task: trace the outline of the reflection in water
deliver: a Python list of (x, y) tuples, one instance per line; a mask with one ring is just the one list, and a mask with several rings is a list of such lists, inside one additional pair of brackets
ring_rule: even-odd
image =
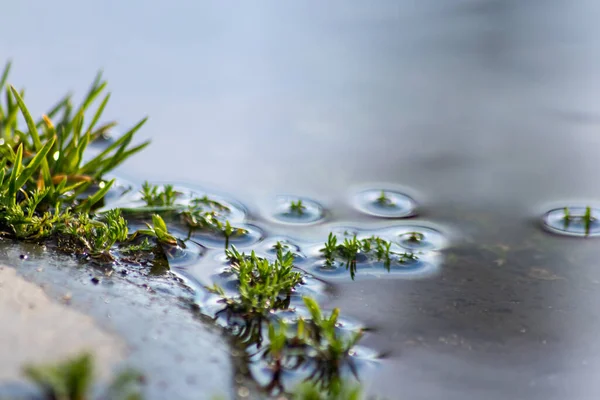
[[(589, 0), (512, 0), (406, 1), (256, 2), (240, 4), (234, 9), (218, 2), (183, 1), (168, 5), (150, 1), (106, 2), (101, 6), (68, 0), (57, 0), (45, 9), (32, 9), (22, 2), (7, 2), (0, 35), (11, 38), (0, 49), (15, 60), (16, 83), (27, 82), (33, 111), (40, 111), (75, 82), (82, 93), (98, 65), (103, 65), (115, 91), (112, 114), (126, 126), (134, 116), (146, 113), (152, 117), (145, 131), (154, 140), (147, 152), (122, 167), (137, 177), (196, 182), (228, 190), (254, 209), (269, 198), (266, 193), (300, 193), (328, 206), (330, 220), (372, 221), (354, 210), (345, 193), (354, 185), (376, 182), (404, 185), (424, 194), (419, 212), (430, 220), (454, 226), (464, 236), (445, 252), (443, 272), (424, 280), (377, 279), (338, 284), (334, 303), (379, 331), (368, 338), (370, 347), (391, 351), (390, 364), (376, 375), (370, 390), (394, 398), (400, 386), (407, 398), (485, 399), (587, 399), (600, 395), (597, 294), (599, 278), (597, 245), (591, 241), (572, 241), (546, 234), (525, 219), (546, 212), (535, 208), (544, 202), (567, 198), (584, 201), (600, 198), (600, 185), (594, 184), (597, 170), (600, 45), (597, 20), (600, 2)], [(89, 29), (89, 20), (73, 17), (92, 13), (110, 29)], [(25, 19), (38, 28), (14, 34)], [(287, 228), (271, 227), (277, 233), (295, 237)], [(538, 279), (554, 275), (565, 279)]]

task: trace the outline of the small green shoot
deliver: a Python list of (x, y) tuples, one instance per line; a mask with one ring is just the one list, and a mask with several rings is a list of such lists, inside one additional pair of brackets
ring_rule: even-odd
[[(290, 334), (284, 323), (278, 327), (272, 324), (273, 312), (288, 309), (294, 292), (303, 281), (304, 274), (294, 266), (294, 256), (288, 244), (279, 242), (273, 246), (277, 258), (273, 261), (251, 254), (240, 253), (230, 242), (232, 237), (249, 233), (245, 229), (232, 226), (227, 218), (232, 211), (229, 206), (206, 196), (195, 198), (188, 203), (178, 202), (180, 195), (170, 184), (159, 187), (145, 182), (140, 194), (147, 207), (126, 210), (112, 209), (100, 214), (94, 211), (102, 205), (114, 181), (105, 180), (104, 175), (147, 146), (148, 142), (132, 147), (133, 135), (146, 123), (144, 119), (94, 157), (86, 161), (84, 155), (89, 143), (107, 136), (115, 122), (101, 124), (102, 114), (111, 95), (104, 95), (97, 108), (91, 111), (91, 106), (101, 95), (106, 86), (99, 74), (79, 107), (73, 107), (70, 95), (66, 96), (36, 122), (23, 101), (23, 93), (10, 86), (6, 91), (5, 104), (0, 104), (0, 236), (22, 240), (49, 241), (62, 251), (108, 262), (151, 264), (152, 272), (168, 270), (167, 252), (186, 245), (170, 232), (163, 218), (157, 212), (180, 218), (191, 230), (204, 229), (225, 236), (225, 252), (230, 264), (230, 271), (238, 278), (237, 293), (229, 296), (216, 284), (206, 289), (220, 296), (228, 312), (243, 320), (244, 327), (239, 335), (260, 346), (263, 326), (268, 323), (270, 344), (266, 353), (277, 369), (290, 368), (290, 358), (313, 369), (310, 379), (330, 395), (353, 399), (353, 390), (343, 397), (339, 375), (341, 368), (348, 366), (355, 373), (349, 351), (361, 336), (360, 331), (348, 339), (338, 336), (336, 328), (339, 310), (335, 309), (330, 316), (324, 317), (316, 302), (305, 297), (304, 301), (311, 314), (310, 320), (299, 320), (295, 334)], [(50, 400), (89, 400), (93, 376), (92, 361), (88, 354), (51, 367), (27, 367), (26, 373), (44, 392)], [(389, 265), (391, 259), (400, 260), (402, 256), (390, 250), (391, 243), (377, 237), (360, 240), (348, 233), (341, 244), (335, 235), (330, 234), (322, 252), (327, 264), (334, 268), (337, 257), (344, 260), (353, 278), (358, 254), (363, 253)], [(110, 399), (131, 400), (140, 398), (138, 394), (125, 394), (137, 375), (128, 371), (117, 378), (105, 396)], [(152, 213), (152, 223), (130, 235), (122, 210), (126, 215)], [(300, 215), (306, 212), (306, 205), (297, 199), (290, 206), (290, 212)], [(9, 62), (0, 76), (0, 91), (5, 87), (10, 68)], [(27, 129), (19, 129), (19, 113)]]
[(301, 199), (296, 200), (298, 201), (291, 201), (290, 206), (290, 213), (299, 215), (303, 215), (306, 209), (306, 207)]
[[(24, 375), (44, 393), (45, 398), (55, 400), (92, 400), (92, 388), (94, 377), (94, 370), (92, 357), (88, 352), (78, 356), (53, 365), (29, 366), (24, 368)], [(142, 378), (140, 374), (132, 370), (127, 370), (115, 377), (112, 383), (108, 388), (103, 398), (119, 400), (142, 400), (139, 388)]]
[(164, 185), (162, 190), (156, 185), (152, 185), (145, 181), (142, 186), (142, 190), (140, 192), (143, 201), (147, 203), (145, 204), (150, 207), (155, 206), (162, 206), (167, 207), (175, 205), (176, 198), (182, 193), (175, 191), (172, 185)]
[(325, 259), (326, 266), (330, 268), (334, 266), (335, 258), (336, 253), (338, 249), (337, 240), (337, 236), (330, 232), (328, 236), (328, 239), (324, 247), (320, 251)]
[(419, 243), (423, 241), (425, 237), (423, 233), (414, 231), (409, 233), (408, 241), (414, 243)]
[(227, 256), (231, 261), (230, 269), (236, 276), (239, 282), (238, 291), (238, 297), (225, 299), (227, 304), (230, 309), (248, 316), (265, 316), (273, 310), (285, 309), (289, 303), (289, 298), (294, 288), (303, 280), (300, 272), (294, 270), (294, 258), (291, 252), (278, 251), (275, 261), (271, 262), (266, 259), (258, 257), (254, 251), (249, 255), (238, 252), (234, 245), (226, 251)]
[(391, 250), (392, 243), (379, 237), (375, 236), (359, 240), (355, 234), (351, 237), (345, 237), (343, 242), (338, 244), (337, 236), (330, 232), (326, 243), (320, 250), (325, 261), (324, 262), (325, 267), (333, 268), (337, 259), (342, 259), (353, 280), (355, 277), (357, 266), (357, 258), (359, 254), (363, 254), (367, 257), (370, 257), (379, 262), (382, 262), (385, 267), (389, 272), (393, 261), (402, 264), (416, 260), (417, 256), (413, 253), (401, 252)]
[(384, 190), (381, 190), (381, 192), (379, 196), (376, 200), (377, 204), (384, 207), (391, 207), (395, 205), (391, 198), (389, 198), (386, 194)]
[(583, 217), (584, 224), (585, 228), (585, 232), (586, 236), (589, 235), (592, 223), (595, 219), (592, 215), (591, 207), (588, 206)]
[(132, 240), (138, 236), (143, 235), (155, 238), (159, 243), (170, 246), (175, 246), (180, 245), (181, 247), (185, 247), (181, 241), (179, 240), (169, 232), (166, 224), (161, 216), (155, 213), (152, 217), (152, 224), (146, 223), (148, 229), (141, 229), (135, 232), (135, 234), (129, 239)]

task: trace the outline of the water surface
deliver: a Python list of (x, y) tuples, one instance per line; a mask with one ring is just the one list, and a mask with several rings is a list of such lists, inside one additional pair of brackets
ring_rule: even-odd
[(154, 140), (149, 149), (125, 164), (121, 171), (135, 180), (147, 179), (189, 182), (229, 193), (249, 208), (251, 218), (271, 235), (316, 237), (315, 226), (294, 227), (275, 223), (264, 210), (279, 194), (311, 198), (328, 209), (328, 222), (366, 226), (380, 221), (355, 209), (352, 196), (365, 185), (374, 188), (404, 187), (419, 205), (418, 223), (437, 223), (453, 233), (440, 273), (420, 280), (380, 279), (338, 283), (328, 306), (340, 305), (346, 314), (375, 329), (364, 344), (390, 355), (366, 384), (375, 392), (395, 398), (400, 388), (406, 399), (505, 399), (595, 399), (600, 393), (597, 377), (600, 357), (597, 335), (600, 327), (598, 249), (596, 241), (558, 237), (542, 231), (538, 217), (551, 208), (600, 200), (600, 186), (597, 182), (600, 117), (600, 38), (596, 21), (600, 5), (593, 1), (542, 0), (372, 1), (289, 2), (261, 1), (230, 6), (220, 2), (181, 1), (167, 4), (137, 0), (89, 5), (71, 0), (60, 0), (34, 7), (22, 1), (5, 5), (1, 34), (0, 54), (15, 59), (13, 83), (27, 85), (29, 102), (38, 114), (69, 87), (82, 94), (98, 67), (103, 67), (114, 93), (108, 112), (128, 126), (147, 113), (151, 118), (141, 135)]

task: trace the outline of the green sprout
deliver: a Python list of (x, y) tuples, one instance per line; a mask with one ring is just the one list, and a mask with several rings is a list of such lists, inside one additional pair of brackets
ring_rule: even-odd
[(145, 181), (142, 186), (142, 190), (139, 192), (142, 196), (142, 200), (146, 202), (146, 205), (150, 207), (155, 206), (163, 206), (167, 207), (175, 205), (176, 198), (182, 193), (175, 191), (172, 185), (164, 185), (162, 190), (156, 185), (152, 185)]
[[(247, 234), (248, 232), (246, 229), (232, 226), (229, 221), (224, 219), (223, 212), (227, 213), (231, 210), (226, 206), (205, 196), (206, 197), (193, 199), (190, 205), (183, 211), (180, 214), (182, 221), (187, 225), (190, 230), (190, 234), (195, 230), (207, 230), (220, 233), (224, 235), (226, 239), (225, 247), (228, 247), (230, 238)], [(208, 206), (210, 210), (207, 210), (202, 206)]]
[(296, 214), (299, 215), (303, 215), (306, 209), (306, 207), (301, 199), (296, 200), (298, 201), (291, 201), (290, 206), (290, 213)]
[[(92, 400), (92, 386), (94, 378), (94, 372), (92, 356), (88, 352), (75, 357), (53, 365), (29, 366), (24, 367), (24, 375), (44, 393), (45, 398), (55, 400)], [(126, 370), (117, 376), (106, 390), (104, 398), (119, 400), (142, 400), (139, 390), (139, 385), (143, 379), (140, 374), (132, 370)]]
[(589, 206), (587, 206), (583, 215), (579, 214), (580, 215), (572, 215), (568, 207), (564, 207), (563, 212), (563, 216), (564, 228), (567, 229), (569, 225), (572, 221), (577, 220), (581, 221), (584, 225), (585, 235), (588, 236), (590, 232), (592, 223), (597, 219), (592, 215), (592, 208)]
[(158, 243), (170, 246), (178, 246), (185, 247), (185, 245), (179, 240), (169, 232), (166, 224), (161, 216), (155, 213), (152, 217), (152, 224), (146, 223), (148, 229), (141, 229), (136, 231), (129, 240), (132, 240), (142, 235), (155, 238), (158, 242)]
[(338, 320), (340, 311), (336, 307), (328, 317), (324, 316), (317, 302), (308, 297), (303, 297), (304, 303), (311, 315), (310, 319), (306, 320), (302, 318), (298, 321), (296, 331), (291, 331), (283, 321), (272, 322), (269, 326), (269, 342), (265, 347), (262, 357), (267, 363), (273, 372), (271, 383), (265, 388), (268, 392), (277, 391), (283, 392), (284, 388), (280, 378), (286, 370), (306, 367), (310, 368), (310, 374), (307, 380), (318, 392), (325, 392), (335, 396), (341, 389), (341, 380), (342, 368), (348, 367), (356, 378), (357, 372), (351, 354), (353, 348), (362, 336), (362, 331), (357, 331), (347, 338), (340, 335), (337, 331)]
[(381, 192), (379, 196), (376, 200), (377, 203), (382, 206), (386, 207), (390, 207), (395, 205), (391, 198), (389, 198), (386, 194), (384, 190), (381, 190)]
[(425, 237), (424, 234), (419, 232), (414, 231), (409, 233), (408, 241), (414, 243), (419, 243), (423, 241)]
[(229, 221), (227, 220), (222, 230), (226, 240), (225, 243), (225, 248), (228, 248), (229, 246), (229, 240), (231, 236), (234, 232), (234, 228), (231, 226)]
[(289, 298), (293, 290), (302, 280), (302, 274), (294, 270), (294, 258), (291, 252), (278, 251), (274, 262), (270, 262), (266, 259), (258, 257), (253, 250), (250, 255), (238, 252), (234, 245), (226, 253), (231, 262), (230, 267), (231, 272), (235, 274), (239, 282), (238, 289), (239, 295), (234, 298), (226, 298), (225, 301), (230, 310), (250, 316), (265, 316), (272, 310), (285, 309), (289, 303)]
[(376, 236), (372, 236), (361, 240), (357, 239), (356, 233), (351, 237), (345, 237), (343, 242), (339, 244), (336, 235), (330, 233), (326, 242), (320, 250), (325, 261), (325, 266), (331, 268), (335, 266), (335, 261), (339, 258), (343, 260), (347, 270), (349, 270), (351, 277), (354, 280), (357, 268), (357, 258), (360, 253), (379, 262), (383, 262), (384, 266), (389, 272), (393, 261), (402, 264), (418, 259), (417, 256), (413, 253), (391, 251), (391, 242)]
[(271, 262), (264, 258), (258, 257), (253, 250), (250, 255), (240, 252), (232, 245), (225, 253), (230, 263), (229, 269), (237, 278), (237, 295), (229, 296), (216, 284), (206, 289), (220, 297), (225, 306), (216, 316), (226, 312), (228, 322), (232, 316), (235, 321), (243, 320), (243, 324), (239, 327), (237, 321), (232, 328), (232, 331), (239, 341), (249, 346), (256, 345), (259, 349), (263, 340), (262, 333), (263, 326), (269, 320), (273, 311), (288, 309), (293, 291), (303, 281), (303, 275), (295, 270), (293, 253), (278, 251), (275, 261)]
[(80, 253), (86, 253), (95, 258), (110, 261), (115, 258), (110, 252), (111, 248), (118, 242), (123, 242), (127, 240), (128, 236), (128, 227), (119, 209), (113, 209), (104, 214), (104, 221), (93, 219), (87, 214), (83, 213), (70, 217), (65, 218), (60, 228), (60, 233), (63, 240), (68, 240), (72, 247), (73, 251)]
[(346, 269), (350, 271), (351, 277), (354, 281), (355, 276), (357, 259), (358, 254), (361, 250), (361, 244), (356, 235), (351, 238), (345, 238), (343, 243), (339, 245), (337, 250), (340, 255), (345, 259), (346, 263)]
[(285, 242), (279, 241), (278, 241), (270, 248), (276, 251), (287, 251), (291, 248), (289, 244)]
[(568, 207), (564, 207), (563, 212), (563, 219), (566, 221), (570, 221), (572, 217), (571, 216), (570, 211)]
[[(89, 144), (106, 136), (115, 123), (99, 124), (110, 96), (105, 94), (95, 111), (90, 107), (107, 86), (99, 74), (80, 106), (74, 108), (69, 94), (38, 120), (34, 121), (23, 100), (23, 91), (18, 92), (12, 85), (6, 91), (6, 104), (0, 103), (0, 237), (49, 243), (60, 251), (110, 263), (117, 262), (127, 265), (146, 265), (151, 261), (151, 273), (162, 273), (168, 269), (167, 253), (186, 245), (170, 232), (162, 216), (179, 217), (191, 230), (202, 229), (225, 236), (225, 251), (231, 273), (235, 275), (238, 282), (236, 295), (228, 295), (216, 284), (206, 289), (220, 296), (227, 312), (243, 322), (238, 337), (248, 339), (243, 343), (256, 343), (260, 348), (263, 326), (268, 325), (270, 342), (268, 353), (271, 361), (289, 359), (290, 355), (314, 369), (309, 380), (333, 396), (341, 385), (339, 375), (340, 369), (347, 364), (355, 374), (349, 350), (360, 338), (360, 332), (348, 339), (340, 337), (335, 328), (340, 310), (335, 309), (329, 317), (323, 317), (317, 303), (308, 299), (303, 300), (311, 313), (311, 320), (299, 320), (296, 335), (288, 334), (286, 326), (273, 326), (274, 312), (288, 309), (293, 295), (306, 275), (294, 265), (294, 256), (289, 245), (279, 242), (273, 245), (277, 257), (273, 262), (252, 254), (240, 253), (229, 241), (237, 235), (247, 234), (247, 230), (233, 226), (227, 218), (231, 213), (230, 207), (207, 196), (195, 198), (188, 202), (178, 202), (180, 194), (170, 185), (159, 187), (145, 182), (140, 193), (147, 207), (98, 211), (115, 180), (104, 180), (104, 175), (147, 146), (148, 142), (131, 147), (133, 136), (144, 123), (144, 119), (94, 157), (85, 161), (84, 154)], [(28, 367), (27, 374), (44, 392), (47, 398), (57, 400), (88, 400), (92, 380), (92, 360), (86, 355), (52, 367)], [(322, 252), (328, 264), (332, 267), (338, 258), (344, 260), (353, 278), (358, 252), (380, 260), (400, 259), (400, 255), (390, 251), (390, 243), (382, 239), (360, 240), (350, 234), (340, 244), (335, 235), (330, 234)], [(136, 374), (124, 374), (117, 378), (105, 398), (129, 400), (138, 399), (137, 395), (122, 395)], [(131, 234), (124, 216), (152, 214), (152, 224)], [(307, 208), (299, 199), (290, 206), (290, 211), (301, 215)], [(0, 76), (0, 89), (5, 87), (10, 68), (9, 62)], [(19, 129), (20, 115), (27, 129)], [(278, 368), (289, 368), (290, 363), (280, 363)]]
[(325, 263), (327, 267), (333, 267), (335, 260), (335, 256), (338, 249), (337, 240), (337, 236), (330, 232), (328, 236), (328, 239), (324, 247), (320, 251), (325, 259)]

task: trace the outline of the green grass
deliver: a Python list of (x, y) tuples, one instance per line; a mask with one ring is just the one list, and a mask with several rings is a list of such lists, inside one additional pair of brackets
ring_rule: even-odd
[(258, 257), (254, 251), (248, 255), (238, 252), (234, 245), (225, 251), (230, 264), (230, 270), (237, 278), (239, 282), (237, 296), (231, 297), (224, 296), (222, 291), (216, 290), (222, 295), (223, 299), (229, 310), (237, 314), (244, 315), (248, 318), (265, 318), (271, 311), (288, 308), (290, 297), (294, 288), (302, 282), (302, 274), (294, 268), (294, 258), (293, 253), (279, 249), (275, 261), (271, 262), (266, 259)]
[[(18, 147), (22, 148), (23, 157), (28, 158), (37, 153), (48, 143), (54, 140), (48, 152), (43, 158), (41, 167), (44, 185), (57, 184), (66, 179), (68, 183), (84, 182), (89, 184), (100, 183), (104, 175), (114, 169), (129, 157), (145, 148), (150, 143), (147, 141), (135, 146), (131, 144), (135, 133), (143, 126), (147, 119), (141, 120), (94, 158), (88, 161), (83, 161), (83, 154), (90, 143), (106, 135), (117, 123), (110, 122), (99, 125), (105, 108), (110, 98), (110, 93), (103, 94), (107, 84), (99, 73), (93, 82), (88, 92), (79, 106), (73, 107), (71, 96), (67, 95), (38, 120), (34, 121), (23, 100), (24, 91), (18, 91), (14, 86), (8, 86), (5, 91), (5, 105), (0, 104), (0, 128), (4, 145), (0, 147), (0, 155), (8, 159), (9, 165), (13, 163)], [(4, 88), (9, 76), (10, 64), (8, 62), (0, 79), (0, 88)], [(18, 116), (19, 112), (26, 122), (27, 130), (21, 130), (18, 126)], [(94, 110), (91, 105), (102, 95), (102, 101)], [(84, 122), (89, 118), (89, 124)]]
[[(312, 360), (314, 369), (310, 379), (315, 389), (333, 395), (341, 389), (340, 370), (345, 366), (353, 368), (349, 352), (362, 335), (359, 331), (349, 339), (338, 337), (335, 328), (340, 310), (336, 309), (326, 318), (314, 300), (304, 298), (306, 306), (311, 311), (311, 318), (300, 322), (296, 335), (278, 338), (284, 328), (272, 316), (274, 311), (288, 309), (293, 294), (302, 283), (304, 274), (294, 266), (294, 255), (286, 244), (278, 243), (273, 247), (277, 252), (274, 262), (262, 258), (253, 253), (241, 253), (229, 242), (232, 237), (248, 234), (245, 229), (233, 226), (227, 218), (232, 210), (226, 205), (207, 196), (193, 198), (186, 203), (180, 201), (181, 196), (172, 185), (156, 186), (145, 182), (140, 193), (145, 206), (136, 208), (99, 210), (114, 182), (105, 180), (104, 175), (147, 146), (148, 142), (132, 145), (133, 138), (145, 122), (145, 117), (122, 136), (111, 142), (96, 156), (86, 161), (84, 155), (91, 142), (106, 137), (116, 124), (112, 122), (99, 124), (111, 94), (105, 94), (106, 82), (98, 75), (81, 104), (74, 108), (70, 95), (65, 96), (40, 119), (35, 121), (24, 102), (24, 92), (7, 85), (10, 68), (9, 62), (0, 76), (0, 90), (4, 90), (4, 102), (0, 101), (0, 236), (10, 239), (56, 244), (55, 249), (102, 263), (144, 265), (140, 260), (152, 260), (151, 273), (163, 273), (168, 267), (168, 250), (186, 246), (183, 241), (170, 232), (165, 218), (178, 218), (191, 230), (207, 230), (225, 238), (225, 253), (230, 263), (230, 271), (238, 280), (237, 293), (231, 297), (216, 285), (209, 289), (219, 295), (228, 313), (241, 317), (245, 324), (244, 333), (250, 342), (261, 347), (263, 326), (268, 326), (270, 342), (266, 357), (271, 357), (271, 362), (301, 349), (306, 353), (300, 356)], [(84, 400), (89, 398), (93, 376), (93, 364), (89, 354), (56, 365), (27, 367), (26, 375), (42, 389), (49, 400)], [(367, 251), (379, 259), (391, 259), (389, 243), (377, 238), (359, 240), (354, 236), (338, 244), (336, 235), (331, 234), (323, 252), (327, 262), (333, 263), (338, 257), (355, 266), (357, 253)], [(132, 400), (140, 397), (120, 397), (135, 375), (121, 375), (112, 385), (107, 398)], [(130, 233), (127, 218), (143, 216), (152, 216), (152, 221), (144, 228)], [(302, 214), (306, 208), (300, 200), (291, 204), (290, 211)], [(20, 119), (25, 121), (25, 129), (19, 126)], [(301, 396), (313, 396), (309, 389)], [(93, 104), (100, 99), (100, 103), (94, 109)]]
[[(46, 365), (34, 365), (26, 366), (23, 371), (26, 378), (39, 388), (47, 400), (91, 400), (94, 380), (94, 367), (92, 355), (85, 353), (77, 356), (58, 363)], [(115, 377), (111, 384), (104, 391), (102, 398), (114, 400), (141, 400), (142, 398), (139, 388), (143, 376), (132, 370), (126, 370)]]
[(362, 336), (362, 331), (358, 331), (347, 337), (342, 337), (336, 330), (340, 311), (336, 307), (329, 316), (325, 316), (316, 301), (307, 297), (303, 297), (304, 302), (311, 315), (310, 319), (300, 319), (295, 330), (291, 332), (286, 324), (280, 321), (271, 323), (269, 327), (269, 341), (262, 356), (273, 372), (272, 380), (266, 389), (270, 392), (276, 391), (281, 392), (285, 391), (281, 378), (285, 370), (291, 370), (299, 368), (307, 368), (311, 371), (306, 381), (310, 383), (312, 388), (320, 393), (325, 392), (330, 395), (338, 395), (342, 387), (342, 371), (345, 367), (357, 377), (357, 371), (350, 353)]

